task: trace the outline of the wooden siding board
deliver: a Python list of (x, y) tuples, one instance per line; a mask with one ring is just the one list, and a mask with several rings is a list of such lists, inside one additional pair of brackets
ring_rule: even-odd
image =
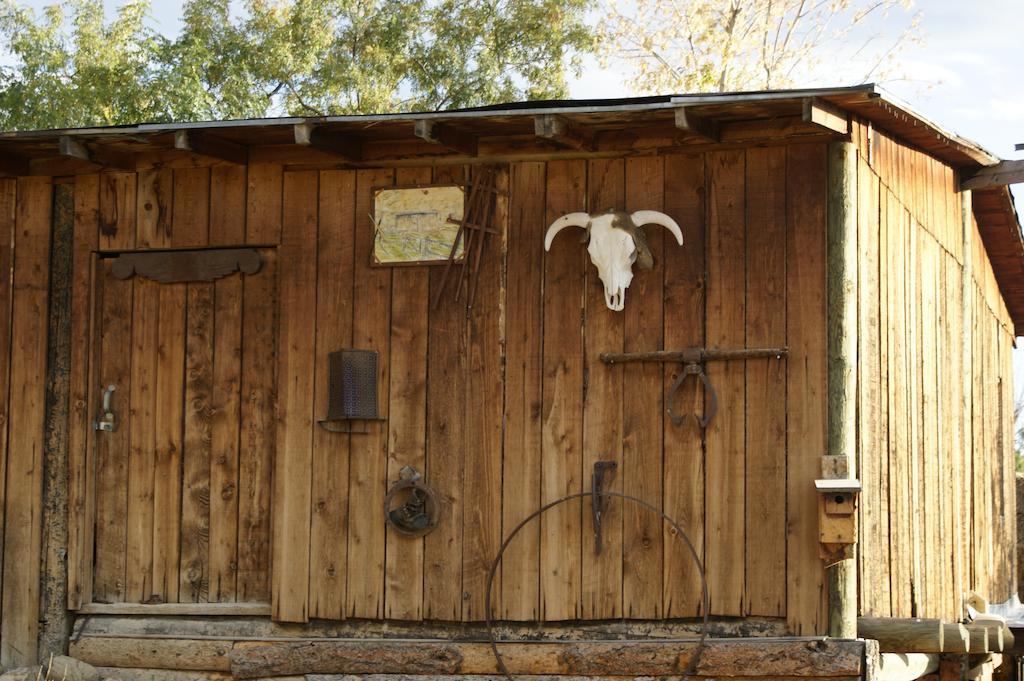
[(179, 588), (179, 600), (183, 602), (207, 602), (209, 593), (209, 521), (210, 499), (211, 421), (213, 381), (214, 329), (214, 286), (209, 283), (188, 283), (186, 297), (186, 346), (184, 436), (184, 445), (182, 467), (182, 510)]
[(315, 171), (285, 172), (283, 183), (283, 231), (280, 252), (280, 275), (277, 374), (277, 440), (274, 474), (272, 526), (271, 589), (272, 616), (277, 621), (308, 621), (309, 579), (309, 542), (313, 428), (313, 374), (315, 354), (316, 248), (318, 199), (318, 175)]
[(0, 615), (0, 663), (4, 668), (34, 663), (38, 647), (40, 575), (42, 548), (42, 473), (44, 437), (43, 430), (47, 341), (47, 317), (52, 200), (52, 185), (49, 178), (21, 178), (17, 183), (13, 270), (11, 288), (12, 320), (7, 463), (4, 519), (5, 523), (2, 586), (3, 611)]
[[(504, 333), (504, 307), (497, 303), (501, 300), (508, 199), (500, 194), (496, 196), (491, 222), (500, 232), (488, 239), (480, 256), (474, 304), (468, 311), (467, 341), (468, 345), (465, 413), (467, 458), (464, 477), (463, 538), (463, 621), (483, 621), (488, 569), (502, 542), (502, 422), (504, 391), (503, 345)], [(500, 190), (508, 192), (508, 169), (496, 169), (495, 183)]]
[[(584, 379), (582, 472), (583, 480), (589, 481), (596, 461), (615, 461), (618, 467), (607, 488), (621, 492), (623, 476), (627, 474), (623, 467), (623, 366), (604, 364), (599, 357), (602, 352), (621, 352), (624, 346), (624, 320), (622, 314), (607, 308), (603, 285), (594, 266), (587, 266), (584, 299), (585, 310), (584, 347), (585, 352)], [(592, 514), (584, 503), (582, 555), (583, 618), (606, 619), (622, 617), (623, 585), (622, 564), (624, 505), (611, 500), (602, 514), (602, 552), (597, 556)], [(623, 159), (601, 159), (588, 162), (587, 207), (590, 213), (623, 206), (625, 199), (625, 175)], [(549, 203), (553, 193), (549, 186)], [(578, 204), (569, 210), (580, 210)]]
[[(70, 425), (68, 453), (68, 609), (75, 610), (92, 600), (92, 577), (93, 571), (95, 456), (91, 406), (97, 390), (94, 344), (98, 345), (93, 333), (94, 315), (93, 291), (96, 267), (92, 251), (98, 247), (99, 175), (76, 176), (74, 188), (74, 233), (71, 300), (72, 338), (80, 340), (71, 344), (70, 409)], [(9, 357), (9, 307), (8, 276), (4, 276), (0, 286), (0, 300), (8, 302), (0, 315), (0, 357)], [(10, 272), (10, 249), (13, 219), (0, 227), (0, 272)], [(1, 183), (0, 188), (0, 221), (13, 214), (13, 183)], [(6, 458), (6, 412), (0, 431), (0, 459)], [(7, 361), (0, 361), (0, 389), (7, 389)]]
[(171, 245), (175, 247), (200, 247), (209, 244), (210, 214), (210, 168), (184, 168), (174, 170), (173, 206), (172, 211), (173, 223), (171, 237)]
[(136, 244), (138, 248), (165, 248), (171, 246), (173, 181), (173, 170), (169, 168), (152, 168), (139, 171), (137, 181), (136, 221), (137, 239)]
[[(438, 306), (430, 310), (428, 320), (428, 357), (426, 479), (438, 493), (442, 501), (438, 527), (424, 538), (424, 590), (423, 615), (425, 619), (460, 620), (462, 616), (463, 492), (463, 478), (465, 457), (466, 363), (466, 344), (465, 301), (455, 301), (451, 282), (441, 295), (438, 290), (443, 281), (443, 268), (432, 268), (430, 274), (430, 301), (440, 296)], [(434, 169), (434, 183), (461, 182), (464, 177), (464, 168), (457, 166)]]
[[(730, 406), (720, 411), (707, 428), (706, 511), (707, 532), (716, 539), (706, 545), (706, 556), (712, 614), (738, 616), (743, 612), (745, 570), (744, 566), (745, 482), (746, 453), (744, 416), (746, 411), (743, 361), (708, 363), (706, 372), (722, 403)], [(746, 280), (744, 153), (740, 151), (708, 153), (708, 249), (707, 342), (709, 347), (743, 347), (746, 342), (745, 318)]]
[[(581, 388), (584, 380), (582, 322), (585, 268), (589, 266), (585, 251), (570, 233), (553, 243), (544, 260), (541, 437), (541, 503), (546, 504), (566, 495), (581, 492), (590, 473), (584, 467), (583, 392)], [(579, 595), (587, 561), (581, 561), (581, 515), (590, 505), (568, 501), (540, 517), (540, 618), (546, 622), (584, 617)], [(558, 161), (547, 163), (545, 215), (543, 225), (548, 225), (565, 213), (580, 209), (586, 199), (587, 165), (579, 161)]]
[(99, 246), (101, 250), (109, 250), (116, 251), (136, 248), (136, 219), (137, 201), (136, 197), (137, 181), (135, 173), (118, 173), (100, 173)]
[[(623, 467), (620, 473), (623, 493), (642, 499), (657, 508), (663, 508), (662, 456), (664, 423), (663, 394), (663, 367), (656, 363), (641, 363), (623, 375)], [(662, 520), (650, 510), (634, 505), (623, 508), (623, 617), (655, 620), (662, 616), (663, 540)], [(628, 304), (624, 311), (624, 351), (645, 351), (662, 348), (664, 322), (664, 260), (668, 253), (677, 256), (679, 247), (665, 229), (653, 225), (646, 228), (647, 239), (654, 261), (653, 270), (636, 272), (628, 291)], [(625, 167), (625, 207), (626, 211), (664, 209), (664, 159), (657, 157), (627, 160)]]
[(786, 308), (788, 353), (787, 360), (787, 574), (787, 619), (794, 634), (821, 634), (826, 630), (824, 572), (818, 553), (817, 494), (812, 484), (820, 472), (820, 457), (825, 447), (826, 348), (825, 317), (825, 146), (818, 143), (787, 147), (787, 303)]
[(283, 170), (281, 165), (272, 163), (251, 163), (247, 168), (246, 235), (246, 243), (253, 245), (275, 246), (280, 242), (282, 227), (282, 202)]
[[(785, 515), (778, 510), (786, 497), (785, 440), (786, 408), (786, 367), (783, 361), (771, 358), (746, 361), (746, 459), (745, 580), (743, 615), (784, 616), (786, 594)], [(786, 344), (786, 149), (780, 148), (749, 149), (746, 154), (746, 343), (752, 347), (778, 347)]]
[[(317, 309), (314, 419), (326, 418), (328, 404), (328, 353), (352, 346), (354, 247), (354, 205), (356, 178), (354, 171), (325, 171), (320, 174), (319, 221), (317, 237)], [(345, 616), (347, 565), (348, 484), (350, 460), (350, 435), (315, 427), (313, 439), (310, 547), (310, 618), (341, 619)]]
[[(422, 474), (425, 468), (427, 389), (427, 356), (429, 292), (429, 267), (398, 267), (392, 273), (390, 336), (389, 432), (386, 483), (390, 485), (399, 480), (401, 468), (411, 466)], [(388, 527), (386, 536), (385, 567), (386, 576), (384, 616), (391, 619), (420, 620), (423, 614), (423, 538), (402, 536)], [(429, 168), (398, 169), (395, 179), (397, 185), (430, 184), (432, 174)]]
[[(347, 614), (352, 617), (379, 618), (384, 614), (385, 588), (384, 570), (385, 558), (385, 527), (380, 515), (386, 489), (388, 432), (386, 420), (370, 425), (370, 433), (351, 438), (351, 460), (359, 463), (350, 468), (348, 545), (348, 558), (351, 569), (347, 570)], [(380, 415), (386, 419), (389, 413), (390, 357), (389, 335), (391, 315), (392, 269), (370, 267), (375, 234), (369, 217), (373, 212), (373, 188), (393, 184), (393, 170), (359, 171), (356, 178), (354, 287), (352, 295), (359, 307), (355, 310), (353, 324), (353, 346), (378, 351), (378, 399)]]
[[(513, 164), (510, 169), (510, 212), (507, 233), (506, 287), (504, 304), (506, 311), (506, 341), (502, 505), (502, 524), (505, 535), (540, 506), (543, 381), (543, 285), (544, 261), (542, 247), (545, 227), (545, 195), (546, 167), (543, 162)], [(536, 620), (539, 616), (540, 572), (540, 519), (523, 528), (506, 552), (502, 562), (501, 581), (491, 598), (499, 604), (495, 614), (499, 619)]]
[(212, 245), (235, 246), (245, 242), (245, 227), (247, 198), (246, 191), (246, 170), (244, 166), (234, 165), (223, 165), (210, 168), (210, 206), (208, 243)]
[[(706, 264), (705, 173), (703, 155), (668, 157), (665, 162), (665, 212), (682, 226), (685, 244), (679, 253), (665, 257), (665, 290), (664, 345), (665, 349), (704, 346)], [(664, 510), (687, 534), (701, 560), (704, 554), (704, 451), (702, 434), (695, 418), (689, 418), (679, 427), (664, 419), (664, 451), (663, 460)], [(664, 534), (663, 614), (667, 617), (694, 617), (702, 615), (700, 569), (682, 540), (666, 524)], [(703, 388), (691, 379), (679, 392), (676, 405), (684, 413), (702, 413), (704, 406)], [(680, 365), (666, 365), (664, 386), (671, 386), (681, 369)]]

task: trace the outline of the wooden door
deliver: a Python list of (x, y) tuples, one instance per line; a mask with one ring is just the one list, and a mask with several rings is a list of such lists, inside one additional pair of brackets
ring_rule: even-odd
[(95, 430), (93, 603), (264, 602), (269, 599), (270, 472), (272, 467), (276, 281), (273, 251), (264, 251), (261, 271), (251, 275), (234, 273), (212, 282), (158, 283), (138, 274), (122, 280), (112, 274), (114, 257), (97, 260), (93, 345), (95, 413), (102, 415), (102, 394), (112, 386), (111, 410), (117, 425), (113, 431)]

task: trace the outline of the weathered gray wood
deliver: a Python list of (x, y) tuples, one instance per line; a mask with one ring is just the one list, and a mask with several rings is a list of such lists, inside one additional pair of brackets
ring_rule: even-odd
[(67, 564), (65, 557), (68, 533), (68, 488), (67, 483), (69, 427), (71, 351), (71, 298), (74, 219), (74, 187), (70, 183), (55, 184), (53, 199), (53, 231), (50, 256), (50, 278), (48, 323), (43, 466), (43, 555), (39, 644), (40, 660), (66, 653), (72, 618), (65, 607), (67, 602)]
[[(169, 670), (148, 668), (131, 668), (97, 667), (101, 679), (115, 679), (119, 681), (231, 681), (234, 677), (229, 673), (221, 672)], [(274, 681), (287, 681), (284, 679), (277, 679)]]
[(881, 618), (863, 617), (857, 619), (857, 637), (878, 640), (880, 652), (916, 652), (939, 653), (944, 652), (944, 639), (945, 631), (942, 621), (937, 619), (903, 618)]
[(109, 147), (97, 147), (90, 149), (82, 142), (69, 135), (61, 135), (58, 140), (59, 156), (108, 168), (129, 171), (135, 171), (137, 166), (134, 155), (118, 151)]
[(536, 136), (550, 140), (563, 147), (579, 150), (590, 150), (594, 148), (593, 140), (588, 137), (567, 119), (561, 116), (550, 114), (534, 116), (535, 130)]
[[(162, 603), (158, 604), (136, 603), (85, 603), (77, 612), (82, 615), (134, 616), (133, 619), (108, 619), (79, 620), (83, 623), (88, 622), (100, 623), (107, 622), (145, 622), (144, 616), (152, 616), (153, 620), (166, 622), (169, 626), (179, 620), (164, 620), (160, 617), (200, 616), (205, 617), (213, 616), (222, 617), (268, 617), (271, 611), (270, 604), (259, 602), (190, 603)], [(253, 627), (255, 620), (237, 620), (242, 627)], [(224, 624), (228, 620), (197, 620)], [(186, 623), (191, 620), (181, 620)]]
[(478, 152), (478, 140), (476, 136), (445, 123), (426, 119), (414, 121), (414, 134), (421, 139), (430, 143), (437, 144), (470, 157), (476, 156)]
[(191, 130), (177, 130), (175, 134), (174, 145), (176, 149), (244, 166), (248, 161), (248, 149), (243, 145), (199, 131)]
[(940, 659), (939, 654), (921, 653), (881, 653), (877, 681), (914, 681), (925, 675), (931, 674), (939, 669)]
[(960, 188), (964, 190), (975, 190), (1024, 182), (1024, 159), (1019, 160), (1006, 160), (990, 166), (986, 166), (967, 176), (961, 181)]
[(230, 661), (228, 657), (233, 645), (232, 641), (180, 639), (83, 637), (70, 642), (70, 655), (95, 667), (139, 667), (178, 670), (230, 671)]
[[(531, 642), (498, 644), (511, 673), (604, 676), (672, 676), (685, 672), (695, 655), (700, 655), (696, 668), (698, 676), (788, 676), (811, 677), (860, 676), (863, 665), (864, 645), (863, 641), (795, 638), (786, 640), (710, 639), (702, 647), (696, 640), (608, 642), (582, 641), (566, 643)], [(232, 673), (242, 679), (305, 673), (349, 674), (376, 673), (403, 674), (494, 674), (498, 670), (488, 643), (476, 642), (401, 641), (368, 641), (352, 640), (237, 644), (230, 654)]]
[(340, 157), (348, 161), (358, 162), (362, 157), (362, 146), (360, 141), (354, 137), (326, 130), (311, 123), (301, 123), (294, 126), (294, 139), (296, 144), (302, 146), (308, 146), (317, 150)]
[(682, 106), (675, 109), (674, 113), (675, 127), (678, 129), (700, 138), (707, 142), (718, 143), (721, 138), (721, 131), (719, 123), (715, 120), (706, 118), (692, 112), (690, 107)]
[[(847, 141), (829, 144), (828, 157), (827, 203), (827, 295), (828, 361), (827, 454), (833, 456), (848, 456), (849, 477), (856, 478), (855, 461), (856, 452), (857, 340), (857, 311), (858, 291), (856, 167), (857, 153), (855, 146)], [(857, 634), (857, 586), (856, 560), (851, 554), (848, 559), (838, 562), (827, 569), (829, 601), (829, 635), (841, 638), (854, 638)]]
[(246, 274), (255, 274), (261, 267), (262, 259), (258, 251), (250, 248), (235, 249), (187, 250), (177, 251), (158, 251), (123, 253), (114, 260), (111, 272), (119, 279), (126, 279), (136, 274), (161, 283), (195, 282), (200, 281), (209, 282), (240, 271)]

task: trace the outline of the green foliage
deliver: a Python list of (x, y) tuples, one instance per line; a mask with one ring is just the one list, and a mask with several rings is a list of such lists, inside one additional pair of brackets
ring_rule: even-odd
[(583, 19), (593, 0), (244, 0), (240, 12), (232, 11), (231, 0), (188, 0), (183, 7), (181, 32), (173, 39), (159, 34), (148, 26), (149, 0), (130, 0), (107, 21), (101, 0), (64, 0), (37, 15), (11, 0), (0, 0), (0, 37), (9, 47), (11, 66), (0, 67), (0, 128), (10, 130), (148, 122), (258, 117), (273, 114), (317, 115), (456, 108), (524, 98), (550, 98), (566, 94), (566, 70), (578, 72), (580, 55), (593, 49), (593, 38)]

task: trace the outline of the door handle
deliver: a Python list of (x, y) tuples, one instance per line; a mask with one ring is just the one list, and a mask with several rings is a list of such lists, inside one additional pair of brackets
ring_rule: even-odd
[(113, 412), (111, 404), (113, 394), (116, 390), (116, 386), (111, 384), (104, 390), (102, 400), (102, 413), (93, 423), (94, 430), (109, 432), (116, 432), (118, 424), (116, 414)]

